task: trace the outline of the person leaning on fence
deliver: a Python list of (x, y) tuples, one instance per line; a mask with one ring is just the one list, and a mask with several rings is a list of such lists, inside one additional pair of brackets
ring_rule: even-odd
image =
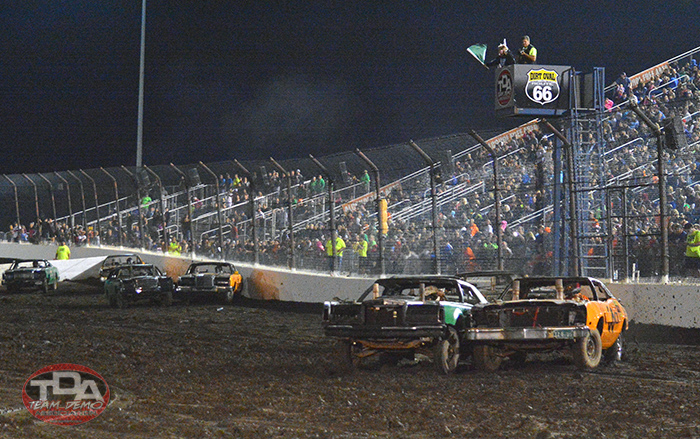
[(685, 265), (687, 276), (700, 277), (700, 227), (699, 227), (688, 222), (684, 226), (684, 228), (687, 233), (685, 257)]

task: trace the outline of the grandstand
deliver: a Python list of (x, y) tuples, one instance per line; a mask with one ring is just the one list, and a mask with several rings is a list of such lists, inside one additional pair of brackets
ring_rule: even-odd
[[(336, 232), (346, 241), (340, 272), (374, 274), (441, 272), (446, 273), (492, 269), (498, 266), (497, 228), (504, 233), (500, 251), (505, 269), (525, 274), (548, 274), (580, 271), (587, 275), (617, 279), (662, 275), (662, 260), (657, 145), (659, 138), (628, 105), (633, 95), (643, 113), (660, 125), (674, 118), (683, 120), (682, 148), (665, 150), (664, 155), (671, 276), (682, 276), (682, 223), (700, 221), (700, 159), (700, 76), (696, 59), (700, 47), (630, 77), (630, 85), (612, 83), (601, 94), (592, 111), (565, 117), (556, 122), (574, 148), (572, 164), (565, 164), (562, 143), (541, 120), (533, 120), (485, 141), (496, 151), (501, 172), (494, 180), (492, 157), (469, 133), (414, 141), (436, 163), (432, 169), (408, 143), (387, 146), (361, 152), (379, 169), (380, 188), (372, 171), (370, 185), (360, 179), (369, 164), (357, 153), (349, 152), (320, 157), (324, 170), (310, 158), (281, 161), (226, 161), (204, 164), (78, 170), (32, 175), (4, 175), (0, 182), (3, 212), (6, 240), (42, 243), (66, 240), (75, 245), (127, 246), (166, 252), (172, 247), (185, 254), (309, 270), (328, 266), (323, 248), (330, 236), (330, 205), (334, 205)], [(382, 234), (381, 210), (375, 194), (386, 200), (387, 230)], [(494, 181), (498, 183), (500, 204), (499, 219), (495, 213)], [(368, 243), (367, 260), (361, 260), (362, 240)], [(566, 185), (569, 173), (574, 176), (570, 188)], [(431, 178), (437, 190), (431, 193)]]

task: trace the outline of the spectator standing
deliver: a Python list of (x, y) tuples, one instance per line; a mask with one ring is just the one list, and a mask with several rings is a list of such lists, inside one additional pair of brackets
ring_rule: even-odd
[(368, 270), (368, 262), (367, 258), (369, 245), (367, 241), (362, 236), (358, 236), (356, 242), (353, 247), (358, 256), (358, 266), (360, 274), (366, 274)]
[(360, 180), (363, 184), (365, 189), (365, 192), (369, 192), (371, 179), (369, 175), (367, 170), (364, 170), (364, 172), (360, 179)]
[(519, 51), (517, 58), (518, 64), (535, 64), (537, 57), (537, 49), (531, 45), (529, 36), (526, 35), (522, 37), (522, 46)]
[[(344, 240), (340, 236), (336, 236), (335, 241), (335, 255), (338, 261), (337, 266), (337, 270), (340, 271), (342, 266), (342, 262), (343, 252), (346, 247)], [(332, 273), (334, 267), (333, 246), (331, 243), (331, 238), (329, 238), (326, 243), (325, 247), (329, 261), (329, 269)]]
[(55, 260), (68, 260), (70, 257), (70, 253), (71, 255), (70, 249), (66, 243), (65, 241), (61, 241), (61, 245), (57, 248)]
[(687, 233), (685, 259), (685, 265), (687, 276), (700, 277), (700, 229), (697, 225), (693, 225), (689, 222), (684, 225), (684, 229)]

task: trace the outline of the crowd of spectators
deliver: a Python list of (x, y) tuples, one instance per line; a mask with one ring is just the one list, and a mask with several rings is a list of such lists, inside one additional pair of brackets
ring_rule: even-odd
[[(378, 271), (379, 240), (383, 237), (385, 266), (388, 273), (413, 273), (432, 272), (438, 262), (445, 273), (495, 268), (498, 253), (497, 234), (499, 227), (502, 233), (501, 251), (506, 269), (527, 274), (551, 274), (553, 218), (551, 212), (554, 172), (552, 137), (535, 130), (495, 146), (503, 172), (500, 178), (501, 222), (495, 225), (490, 157), (481, 147), (456, 156), (453, 171), (442, 166), (437, 185), (439, 204), (436, 227), (438, 251), (434, 252), (432, 218), (429, 209), (416, 209), (428, 197), (429, 175), (425, 172), (409, 180), (402, 180), (384, 192), (389, 206), (388, 230), (380, 237), (376, 217), (376, 205), (370, 194), (371, 180), (367, 172), (346, 179), (353, 192), (338, 190), (334, 195), (338, 206), (337, 233), (347, 243), (340, 271), (370, 273)], [(633, 85), (624, 74), (617, 80), (601, 123), (602, 139), (580, 138), (581, 143), (604, 145), (602, 178), (593, 172), (588, 184), (594, 186), (612, 182), (632, 186), (624, 200), (628, 218), (615, 217), (605, 226), (606, 214), (601, 205), (584, 206), (587, 226), (600, 235), (596, 238), (602, 246), (611, 241), (613, 255), (619, 260), (630, 260), (643, 277), (659, 274), (659, 259), (647, 255), (660, 254), (655, 135), (624, 103), (633, 95), (652, 121), (661, 123), (666, 117), (682, 118), (688, 148), (667, 152), (669, 225), (672, 274), (680, 274), (684, 247), (683, 224), (700, 222), (700, 190), (695, 185), (700, 179), (698, 112), (700, 101), (700, 75), (697, 64), (693, 61), (681, 66), (674, 65), (647, 82)], [(159, 203), (151, 200), (142, 206), (142, 219), (134, 208), (119, 222), (115, 213), (99, 224), (70, 226), (64, 221), (38, 220), (27, 227), (14, 223), (6, 236), (8, 240), (36, 243), (66, 241), (75, 244), (141, 246), (154, 251), (187, 253), (193, 250), (199, 255), (243, 261), (257, 260), (263, 264), (286, 266), (291, 260), (286, 178), (272, 170), (253, 188), (245, 177), (220, 175), (225, 236), (221, 247), (217, 233), (203, 233), (199, 218), (218, 209), (215, 197), (192, 198), (192, 208), (161, 212)], [(325, 197), (327, 183), (322, 175), (305, 178), (298, 169), (292, 172), (294, 221), (304, 227), (294, 232), (294, 265), (298, 268), (318, 269), (328, 267), (325, 245), (330, 236), (324, 211), (328, 208)], [(254, 195), (257, 201), (255, 215), (262, 231), (256, 246), (253, 241), (247, 200)], [(208, 229), (218, 230), (216, 215), (209, 215)], [(457, 189), (481, 184), (479, 189), (458, 193)], [(414, 216), (398, 215), (404, 209), (418, 211)], [(193, 220), (196, 229), (194, 238), (189, 231)], [(146, 232), (141, 236), (141, 222)], [(532, 215), (530, 222), (521, 220)]]

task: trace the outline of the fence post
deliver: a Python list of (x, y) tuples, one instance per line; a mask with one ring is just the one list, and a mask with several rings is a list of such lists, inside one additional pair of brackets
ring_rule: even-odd
[(437, 207), (436, 198), (437, 198), (435, 182), (435, 163), (432, 158), (428, 155), (412, 140), (410, 140), (409, 144), (423, 159), (430, 168), (430, 179), (432, 208), (432, 235), (434, 255), (434, 269), (436, 274), (441, 274), (441, 268), (437, 240)]
[(285, 177), (287, 181), (288, 209), (288, 224), (290, 248), (288, 263), (290, 269), (295, 269), (295, 246), (293, 225), (294, 227), (293, 218), (293, 198), (291, 188), (292, 187), (291, 174), (284, 169), (274, 158), (270, 157), (270, 159), (273, 164)]
[(251, 217), (251, 223), (253, 230), (254, 259), (256, 265), (259, 264), (259, 254), (258, 231), (256, 223), (255, 198), (255, 190), (256, 186), (251, 172), (236, 159), (234, 159), (234, 162), (245, 176), (246, 176), (249, 182), (249, 201)]
[[(58, 172), (54, 172), (54, 175), (58, 178), (66, 185), (67, 195), (68, 207), (70, 219), (70, 224), (71, 228), (75, 228), (75, 222), (72, 207), (70, 186), (67, 180), (62, 177)], [(87, 234), (87, 230), (85, 226), (84, 228)]]
[(110, 178), (112, 179), (114, 187), (116, 207), (117, 212), (118, 238), (119, 245), (123, 247), (123, 236), (122, 238), (123, 233), (122, 229), (121, 212), (119, 201), (118, 185), (116, 179), (107, 171), (103, 167), (99, 168)]
[(382, 232), (381, 217), (380, 210), (381, 212), (381, 194), (380, 173), (378, 168), (363, 152), (356, 148), (357, 155), (370, 167), (374, 175), (375, 181), (375, 192), (377, 215), (378, 247), (379, 257), (378, 259), (380, 271), (380, 275), (385, 275), (384, 246), (384, 237)]
[[(194, 222), (192, 206), (191, 201), (191, 191), (189, 183), (186, 175), (178, 168), (172, 163), (169, 165), (180, 175), (183, 180), (185, 184), (187, 196), (187, 200), (188, 210), (186, 215), (190, 217), (189, 228), (191, 244), (190, 246), (191, 256), (193, 260), (195, 257), (196, 249), (193, 226)], [(167, 247), (162, 251), (167, 252)], [(166, 246), (168, 245), (167, 238), (166, 240)], [(184, 234), (183, 237), (184, 240)]]
[(224, 249), (223, 230), (223, 224), (222, 207), (220, 193), (220, 189), (219, 180), (214, 172), (201, 161), (200, 160), (199, 165), (213, 177), (215, 181), (216, 194), (217, 210), (217, 216), (219, 224), (218, 228), (219, 234), (219, 238), (220, 258), (224, 260), (223, 253)]
[(18, 193), (16, 184), (6, 175), (4, 175), (4, 176), (10, 183), (13, 187), (15, 199), (16, 220), (18, 225), (20, 224), (19, 204), (18, 199)]

